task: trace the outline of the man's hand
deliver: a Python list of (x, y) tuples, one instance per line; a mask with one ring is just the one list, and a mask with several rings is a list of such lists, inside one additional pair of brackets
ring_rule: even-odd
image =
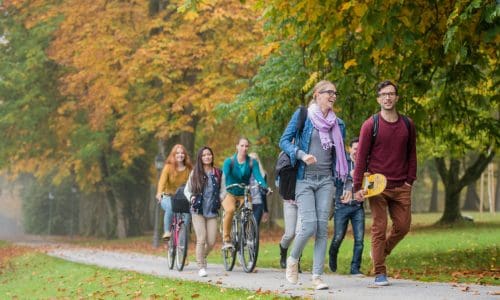
[(158, 193), (156, 196), (157, 201), (160, 202), (161, 202), (161, 194), (163, 193)]
[(344, 190), (343, 195), (341, 197), (341, 202), (345, 204), (349, 203), (351, 201), (352, 197), (352, 192), (350, 191)]
[(354, 197), (355, 200), (360, 201), (364, 201), (364, 195), (367, 193), (362, 189), (358, 190), (360, 191), (355, 192)]
[(316, 163), (317, 161), (316, 157), (310, 154), (307, 154), (303, 156), (302, 159), (307, 165), (310, 165)]

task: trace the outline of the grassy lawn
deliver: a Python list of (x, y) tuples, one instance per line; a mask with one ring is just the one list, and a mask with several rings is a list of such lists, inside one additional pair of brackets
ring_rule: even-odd
[[(277, 299), (276, 295), (272, 294), (251, 292), (246, 290), (229, 289), (204, 283), (168, 279), (131, 272), (112, 270), (68, 262), (60, 259), (50, 257), (29, 249), (8, 259), (4, 259), (0, 268), (0, 299), (46, 299), (50, 298), (79, 299), (87, 298), (98, 299), (159, 299), (184, 299), (188, 298), (213, 299), (229, 298), (234, 299)], [(5, 253), (12, 253), (16, 247), (10, 247), (4, 243), (0, 243), (0, 257), (5, 258)]]
[[(440, 218), (441, 214), (417, 214), (413, 215), (412, 230), (396, 248), (387, 259), (388, 272), (390, 276), (398, 278), (413, 279), (424, 281), (453, 282), (461, 282), (500, 285), (500, 266), (499, 262), (500, 232), (500, 215), (494, 216), (490, 214), (464, 213), (464, 215), (471, 215), (476, 221), (472, 223), (465, 223), (452, 228), (431, 226)], [(258, 266), (279, 268), (279, 257), (278, 240), (274, 242), (262, 242), (259, 254)], [(350, 231), (343, 242), (338, 257), (338, 273), (348, 275), (352, 256), (353, 239)], [(370, 244), (369, 229), (372, 221), (367, 217), (366, 223), (365, 245), (363, 255), (362, 271), (369, 275), (371, 271), (371, 261), (369, 256)], [(307, 245), (303, 253), (302, 264), (304, 270), (310, 271), (312, 263), (313, 241), (311, 240)], [(220, 255), (217, 251), (211, 254), (210, 259), (213, 263), (221, 261)], [(330, 272), (329, 268), (325, 265), (326, 274)], [(328, 242), (328, 247), (331, 240), (331, 233)], [(325, 263), (329, 262), (327, 257)], [(260, 234), (265, 235), (266, 231)]]
[[(463, 212), (463, 214), (474, 218), (475, 222), (467, 222), (452, 227), (434, 226), (441, 216), (440, 213), (413, 214), (411, 231), (387, 259), (387, 263), (389, 276), (397, 278), (414, 279), (424, 281), (457, 282), (500, 285), (500, 265), (499, 261), (500, 233), (500, 214), (494, 215), (489, 213)], [(122, 240), (76, 239), (72, 242), (84, 246), (129, 250), (160, 255), (164, 255), (164, 248), (155, 249), (151, 247), (151, 236), (144, 236)], [(282, 229), (270, 230), (264, 228), (261, 232), (261, 242), (257, 267), (268, 267), (279, 268), (279, 254), (278, 243), (282, 233)], [(349, 230), (341, 247), (338, 259), (338, 274), (348, 274), (352, 253), (353, 238)], [(371, 270), (371, 261), (369, 257), (371, 218), (367, 216), (366, 223), (365, 246), (363, 253), (362, 271), (369, 276)], [(302, 266), (305, 271), (311, 271), (313, 240), (307, 244), (303, 254)], [(209, 262), (222, 264), (219, 243), (209, 257)], [(195, 261), (194, 252), (194, 231), (189, 252), (190, 261)], [(329, 225), (330, 232), (328, 246), (332, 235), (332, 221)], [(329, 273), (327, 265), (324, 272)], [(278, 226), (283, 221), (278, 220)]]

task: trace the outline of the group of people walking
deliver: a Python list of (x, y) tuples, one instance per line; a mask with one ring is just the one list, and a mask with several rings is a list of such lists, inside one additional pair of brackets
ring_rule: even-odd
[[(328, 222), (333, 212), (334, 219), (334, 233), (329, 249), (328, 265), (333, 272), (337, 272), (337, 259), (339, 248), (345, 236), (350, 219), (353, 228), (354, 246), (350, 271), (351, 275), (362, 275), (361, 268), (365, 222), (364, 203), (364, 192), (361, 186), (365, 172), (383, 174), (387, 179), (386, 189), (379, 195), (368, 198), (372, 217), (370, 257), (373, 261), (376, 285), (388, 285), (385, 259), (409, 231), (411, 220), (411, 189), (416, 176), (416, 133), (413, 121), (397, 112), (396, 105), (399, 99), (397, 86), (390, 81), (381, 82), (376, 89), (376, 98), (381, 111), (366, 120), (362, 125), (359, 136), (351, 140), (348, 155), (345, 150), (346, 124), (335, 113), (333, 107), (341, 94), (334, 83), (324, 80), (317, 83), (312, 91), (312, 99), (307, 108), (307, 115), (303, 121), (300, 108), (293, 114), (280, 139), (279, 147), (288, 155), (291, 165), (298, 167), (295, 182), (294, 199), (283, 199), (285, 232), (279, 244), (281, 268), (286, 268), (285, 279), (294, 284), (298, 282), (299, 262), (303, 251), (310, 238), (314, 237), (312, 273), (312, 284), (314, 289), (327, 289), (328, 285), (322, 279), (324, 269), (328, 237)], [(206, 276), (206, 257), (215, 244), (217, 229), (217, 218), (220, 205), (224, 209), (223, 232), (223, 248), (234, 247), (230, 242), (231, 222), (235, 210), (243, 201), (243, 189), (234, 186), (227, 191), (220, 186), (223, 180), (227, 186), (237, 183), (268, 188), (263, 167), (256, 154), (248, 155), (249, 141), (245, 138), (239, 138), (234, 155), (225, 159), (222, 171), (214, 167), (214, 154), (209, 147), (200, 148), (193, 168), (184, 146), (175, 145), (166, 161), (158, 186), (157, 198), (165, 212), (165, 239), (170, 238), (169, 225), (172, 217), (170, 200), (176, 188), (186, 181), (185, 196), (192, 203), (191, 214), (196, 236), (196, 255), (200, 276)], [(267, 219), (266, 193), (257, 188), (252, 190), (253, 210), (257, 222)], [(388, 220), (387, 213), (393, 221), (390, 233), (386, 234)]]
[[(319, 81), (312, 90), (312, 100), (307, 109), (307, 116), (302, 132), (298, 128), (300, 109), (294, 113), (280, 140), (280, 148), (289, 156), (292, 165), (298, 164), (294, 202), (297, 206), (297, 218), (299, 222), (291, 252), (286, 261), (286, 279), (291, 283), (298, 283), (299, 259), (308, 240), (314, 236), (312, 283), (314, 289), (327, 289), (328, 285), (322, 280), (327, 243), (327, 227), (330, 214), (334, 208), (334, 233), (329, 250), (329, 267), (334, 273), (337, 269), (337, 257), (340, 245), (345, 235), (349, 219), (353, 225), (354, 245), (350, 274), (361, 275), (361, 262), (363, 247), (364, 225), (364, 191), (361, 186), (365, 172), (383, 174), (387, 179), (386, 189), (379, 195), (368, 198), (373, 219), (371, 231), (372, 247), (370, 252), (374, 267), (376, 285), (388, 285), (385, 259), (409, 230), (411, 221), (411, 189), (416, 176), (416, 136), (414, 123), (407, 117), (397, 113), (396, 105), (399, 99), (397, 86), (389, 80), (378, 84), (376, 90), (376, 98), (380, 108), (380, 112), (367, 119), (362, 125), (359, 137), (352, 140), (350, 144), (350, 155), (346, 155), (344, 145), (346, 124), (334, 113), (333, 107), (340, 94), (335, 85), (328, 81)], [(281, 239), (280, 250), (282, 257), (288, 244), (288, 239)], [(388, 212), (392, 220), (392, 227), (390, 233), (386, 234)]]
[(244, 189), (237, 187), (232, 187), (226, 191), (222, 185), (223, 180), (227, 186), (236, 183), (243, 183), (252, 187), (251, 192), (253, 213), (258, 225), (262, 221), (266, 221), (268, 216), (266, 196), (269, 190), (265, 179), (266, 173), (262, 166), (256, 153), (248, 153), (249, 143), (248, 138), (240, 138), (236, 147), (236, 153), (224, 161), (222, 170), (214, 166), (214, 153), (210, 147), (204, 146), (198, 151), (196, 160), (193, 166), (184, 146), (178, 144), (173, 147), (167, 158), (159, 180), (156, 197), (164, 211), (164, 240), (170, 239), (172, 233), (169, 231), (173, 216), (172, 205), (172, 198), (178, 188), (185, 184), (184, 193), (190, 204), (190, 214), (183, 214), (183, 220), (188, 223), (191, 219), (196, 237), (196, 259), (199, 270), (199, 276), (203, 277), (207, 276), (207, 256), (215, 245), (218, 229), (217, 221), (221, 205), (224, 209), (223, 232), (223, 249), (234, 247), (231, 242), (230, 236), (233, 214), (243, 201)]

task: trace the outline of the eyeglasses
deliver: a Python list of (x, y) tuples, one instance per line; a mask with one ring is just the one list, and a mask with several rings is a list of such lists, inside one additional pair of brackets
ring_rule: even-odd
[(323, 94), (327, 93), (330, 96), (334, 96), (334, 95), (338, 97), (341, 94), (337, 91), (331, 90), (327, 90), (325, 91), (321, 91), (318, 93)]
[(396, 96), (398, 94), (395, 92), (390, 92), (388, 93), (379, 93), (378, 96), (382, 98), (387, 97), (387, 96), (391, 97), (391, 98)]

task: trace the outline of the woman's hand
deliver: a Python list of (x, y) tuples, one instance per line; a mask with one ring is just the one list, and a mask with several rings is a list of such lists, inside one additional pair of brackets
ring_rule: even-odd
[(303, 162), (307, 164), (308, 165), (310, 165), (316, 163), (317, 161), (316, 157), (310, 154), (307, 154), (302, 157)]
[(157, 201), (160, 202), (161, 202), (161, 197), (162, 193), (158, 193), (156, 196)]

